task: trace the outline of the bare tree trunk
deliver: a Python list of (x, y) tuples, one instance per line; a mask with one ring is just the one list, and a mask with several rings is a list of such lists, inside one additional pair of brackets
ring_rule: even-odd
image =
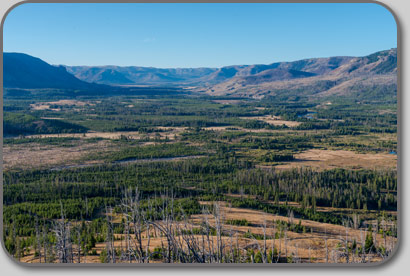
[(106, 242), (107, 258), (109, 263), (115, 263), (116, 261), (116, 255), (115, 251), (114, 242), (115, 237), (114, 232), (112, 220), (112, 212), (113, 212), (112, 208), (110, 208), (106, 207), (106, 213), (107, 229)]
[(54, 230), (56, 237), (56, 250), (58, 257), (60, 263), (71, 263), (73, 259), (72, 256), (72, 249), (70, 237), (70, 228), (69, 223), (66, 223), (63, 208), (62, 202), (60, 200), (61, 212), (61, 221), (57, 221), (55, 225)]
[(145, 253), (146, 251), (146, 263), (149, 263), (149, 254), (150, 238), (150, 225), (148, 224), (146, 225), (147, 231), (147, 243)]
[(267, 253), (266, 236), (266, 220), (264, 217), (263, 227), (264, 243), (263, 248), (263, 252), (262, 256), (263, 255), (262, 259), (263, 263), (267, 263)]
[(221, 237), (222, 233), (222, 225), (221, 220), (222, 220), (221, 216), (222, 216), (219, 203), (214, 203), (214, 214), (215, 225), (217, 237), (217, 262), (219, 263), (223, 262), (222, 261), (223, 250)]

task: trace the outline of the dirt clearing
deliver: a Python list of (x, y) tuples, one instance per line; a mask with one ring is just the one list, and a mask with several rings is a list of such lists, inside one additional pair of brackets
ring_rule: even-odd
[(121, 137), (125, 137), (129, 139), (136, 139), (136, 140), (149, 137), (152, 138), (157, 137), (163, 139), (167, 138), (170, 140), (174, 140), (179, 134), (185, 130), (185, 128), (179, 127), (174, 128), (168, 127), (156, 127), (161, 132), (156, 132), (144, 133), (136, 131), (127, 131), (107, 132), (89, 131), (85, 133), (74, 133), (54, 134), (50, 134), (28, 135), (24, 137), (29, 138), (39, 138), (62, 137), (85, 138), (93, 138), (116, 139), (120, 139)]
[(233, 104), (239, 104), (245, 102), (242, 100), (212, 100), (212, 102), (226, 105)]
[[(83, 163), (82, 159), (87, 156), (90, 152), (97, 151), (111, 151), (116, 150), (109, 141), (99, 141), (96, 143), (80, 143), (72, 147), (68, 147), (46, 146), (37, 144), (23, 145), (11, 145), (3, 146), (3, 169), (12, 169), (16, 168), (20, 169), (39, 168), (46, 168), (51, 166), (68, 165)], [(88, 161), (89, 164), (102, 161), (96, 160)]]
[(397, 168), (397, 155), (384, 153), (374, 154), (370, 153), (362, 154), (344, 150), (330, 150), (312, 149), (295, 155), (295, 161), (290, 162), (285, 164), (276, 166), (277, 169), (287, 169), (305, 167), (311, 167), (315, 169), (322, 170), (336, 168), (367, 169), (378, 169)]
[(271, 125), (278, 126), (287, 125), (285, 126), (291, 127), (295, 127), (300, 125), (302, 123), (294, 121), (290, 121), (282, 120), (280, 117), (271, 115), (267, 115), (265, 116), (245, 117), (239, 117), (240, 119), (251, 120), (256, 120), (263, 121)]
[(57, 107), (53, 108), (50, 107), (55, 106), (77, 106), (77, 107), (89, 105), (95, 105), (95, 104), (88, 101), (68, 100), (58, 100), (60, 101), (48, 102), (39, 102), (34, 104), (30, 104), (31, 109), (36, 110), (50, 110), (57, 111), (61, 110)]

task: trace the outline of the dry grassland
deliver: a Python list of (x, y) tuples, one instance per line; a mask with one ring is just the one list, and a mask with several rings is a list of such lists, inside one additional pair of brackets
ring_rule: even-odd
[(212, 100), (212, 102), (213, 102), (226, 105), (235, 104), (239, 104), (245, 101), (241, 100)]
[[(369, 153), (365, 154), (356, 153), (352, 151), (340, 150), (330, 150), (312, 149), (295, 155), (295, 161), (280, 165), (274, 167), (278, 169), (288, 169), (306, 167), (311, 167), (314, 169), (322, 170), (336, 168), (366, 169), (389, 169), (397, 167), (397, 156), (393, 154), (382, 153), (374, 154)], [(268, 166), (260, 166), (263, 167), (270, 167)]]
[(282, 120), (280, 117), (271, 115), (265, 115), (265, 116), (245, 117), (239, 117), (240, 119), (251, 120), (256, 120), (263, 121), (271, 125), (278, 126), (287, 125), (285, 126), (291, 127), (295, 127), (301, 124), (300, 122), (294, 121), (290, 121)]
[[(266, 221), (266, 245), (268, 250), (274, 247), (280, 252), (282, 257), (294, 255), (295, 260), (303, 262), (309, 262), (322, 263), (326, 261), (326, 255), (330, 263), (336, 261), (335, 254), (337, 250), (338, 244), (342, 243), (347, 239), (350, 245), (355, 239), (359, 245), (363, 242), (366, 235), (366, 231), (362, 229), (353, 229), (342, 226), (305, 220), (301, 220), (301, 225), (313, 229), (309, 232), (305, 233), (299, 233), (288, 231), (281, 238), (271, 239), (280, 230), (276, 228), (274, 221), (279, 220), (288, 222), (290, 218), (270, 214), (259, 211), (240, 208), (232, 208), (225, 202), (219, 202), (223, 221), (238, 219), (245, 219), (252, 224), (249, 226), (238, 226), (223, 224), (224, 234), (222, 239), (226, 247), (225, 250), (229, 250), (231, 245), (234, 247), (238, 244), (244, 251), (249, 248), (261, 250), (264, 245), (264, 241), (244, 237), (245, 233), (250, 232), (254, 234), (264, 235), (263, 224)], [(152, 253), (156, 247), (166, 247), (167, 243), (165, 237), (162, 237), (158, 231), (151, 228), (149, 238), (146, 231), (143, 235), (143, 243), (144, 249), (149, 244), (149, 249)], [(214, 218), (210, 215), (201, 214), (192, 216), (187, 222), (176, 222), (183, 229), (191, 229), (200, 225), (205, 219), (214, 227)], [(392, 237), (387, 237), (386, 240), (379, 234), (374, 234), (376, 244), (381, 245), (388, 244), (396, 244), (397, 239)], [(115, 248), (125, 250), (126, 247), (125, 236), (121, 234), (116, 234), (117, 238), (124, 238), (121, 240), (117, 240), (114, 244)], [(30, 263), (39, 261), (38, 257), (34, 257), (34, 252), (32, 251), (20, 261)], [(100, 263), (99, 256), (87, 256), (85, 260), (82, 256), (82, 262), (93, 263)], [(97, 243), (95, 248), (98, 255), (106, 248), (105, 243)], [(381, 260), (378, 256), (368, 256), (372, 262)], [(216, 236), (210, 236), (211, 244), (216, 245)], [(194, 235), (199, 243), (203, 240), (201, 235)], [(116, 216), (113, 222), (120, 222), (122, 217)], [(338, 262), (345, 262), (344, 258), (337, 258)], [(210, 202), (201, 202), (202, 205), (207, 204), (213, 204)], [(295, 224), (299, 223), (299, 219), (293, 219)], [(177, 239), (181, 239), (182, 243), (182, 237), (178, 235)], [(328, 250), (326, 254), (326, 242)], [(151, 262), (159, 262), (155, 260)]]
[[(68, 147), (46, 146), (37, 144), (23, 145), (9, 145), (3, 146), (3, 169), (12, 169), (17, 168), (21, 169), (42, 168), (53, 166), (72, 165), (80, 163), (78, 162), (84, 163), (83, 158), (93, 151), (104, 151), (106, 152), (115, 150), (110, 141), (99, 141), (96, 143), (81, 143), (78, 145), (72, 147)], [(90, 164), (102, 162), (101, 160), (92, 160), (85, 163)]]
[(49, 110), (58, 111), (61, 109), (57, 108), (51, 108), (52, 105), (67, 106), (77, 106), (79, 107), (87, 105), (94, 105), (96, 104), (87, 101), (69, 100), (58, 100), (60, 101), (48, 102), (39, 102), (34, 104), (30, 104), (31, 109), (34, 110)]

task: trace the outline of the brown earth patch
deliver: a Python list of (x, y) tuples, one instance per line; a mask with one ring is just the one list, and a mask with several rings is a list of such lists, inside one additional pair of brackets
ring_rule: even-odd
[(212, 100), (212, 102), (223, 104), (239, 104), (243, 102), (243, 100)]
[(60, 101), (46, 102), (39, 102), (34, 104), (30, 104), (31, 109), (36, 110), (49, 110), (58, 111), (61, 109), (57, 108), (52, 109), (50, 108), (52, 105), (67, 106), (77, 106), (94, 105), (96, 105), (92, 103), (87, 101), (69, 100), (58, 100)]
[(203, 129), (207, 130), (218, 131), (239, 131), (251, 133), (274, 133), (279, 131), (280, 130), (264, 129), (248, 129), (240, 127), (234, 126), (220, 126), (216, 127), (204, 127)]
[(241, 119), (252, 120), (256, 120), (263, 121), (271, 125), (278, 126), (287, 125), (285, 126), (291, 127), (295, 127), (301, 124), (300, 122), (282, 120), (280, 117), (271, 115), (265, 115), (265, 116), (245, 117), (238, 117)]
[(311, 167), (315, 169), (322, 170), (336, 168), (367, 169), (397, 169), (397, 156), (392, 154), (382, 153), (375, 154), (371, 153), (362, 154), (344, 150), (330, 150), (312, 149), (295, 155), (295, 161), (276, 166), (277, 169), (288, 169), (306, 167)]
[(127, 131), (107, 132), (89, 131), (85, 133), (72, 133), (54, 134), (50, 134), (28, 135), (24, 137), (29, 138), (39, 138), (62, 137), (85, 138), (94, 138), (115, 139), (119, 139), (122, 137), (126, 137), (129, 139), (140, 139), (148, 137), (152, 138), (157, 137), (166, 139), (166, 137), (171, 140), (172, 140), (182, 132), (186, 129), (185, 128), (179, 127), (172, 128), (170, 127), (159, 127), (156, 129), (163, 130), (163, 132), (159, 132), (143, 133), (136, 131)]
[[(115, 150), (110, 141), (99, 141), (96, 143), (80, 143), (71, 147), (46, 146), (38, 144), (32, 143), (28, 145), (7, 145), (3, 146), (3, 169), (12, 169), (17, 168), (21, 169), (40, 168), (46, 168), (51, 166), (72, 165), (80, 163), (78, 162), (84, 163), (83, 158), (93, 151), (111, 151)], [(86, 164), (91, 164), (101, 162), (101, 160), (95, 160), (91, 161), (87, 161)]]

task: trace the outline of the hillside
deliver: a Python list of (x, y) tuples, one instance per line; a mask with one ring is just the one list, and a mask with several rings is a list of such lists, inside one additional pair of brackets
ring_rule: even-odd
[(36, 88), (47, 88), (70, 89), (85, 89), (93, 87), (93, 85), (78, 79), (66, 71), (65, 67), (61, 66), (53, 66), (38, 58), (26, 54), (18, 53), (3, 53), (3, 67), (4, 73), (3, 77), (4, 87), (9, 88), (23, 88), (27, 89)]
[(200, 90), (211, 95), (236, 96), (259, 98), (269, 95), (282, 96), (313, 96), (318, 97), (347, 95), (360, 97), (368, 97), (370, 92), (372, 97), (381, 99), (385, 97), (395, 97), (397, 93), (397, 49), (391, 49), (363, 57), (339, 57), (310, 59), (293, 62), (277, 63), (258, 71), (261, 67), (250, 66), (238, 72), (232, 78)]

